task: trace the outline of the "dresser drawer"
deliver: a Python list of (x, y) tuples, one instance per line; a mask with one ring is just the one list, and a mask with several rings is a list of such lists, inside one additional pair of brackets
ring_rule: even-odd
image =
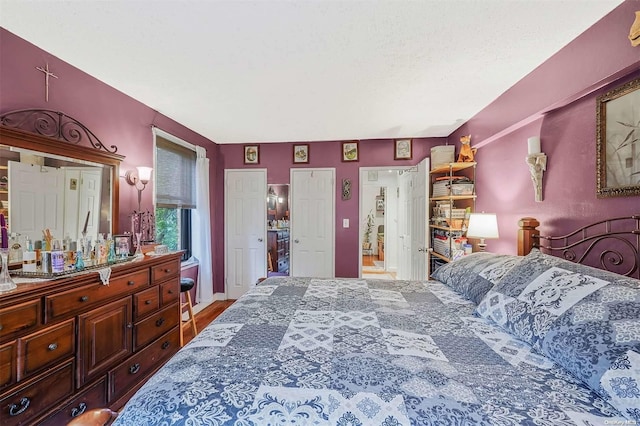
[(156, 266), (152, 267), (152, 279), (155, 284), (163, 280), (171, 277), (178, 276), (180, 272), (180, 259), (175, 259), (177, 260), (168, 261)]
[(118, 399), (129, 389), (147, 375), (154, 371), (161, 366), (163, 362), (173, 355), (179, 348), (179, 329), (176, 327), (169, 332), (135, 355), (130, 358), (119, 366), (109, 372), (109, 401), (112, 402)]
[(0, 424), (7, 426), (29, 424), (39, 416), (52, 409), (62, 400), (72, 395), (74, 388), (73, 360), (32, 380), (9, 393), (0, 397)]
[(161, 301), (161, 305), (164, 307), (178, 300), (180, 293), (180, 282), (178, 277), (169, 281), (165, 282), (160, 285)]
[(45, 299), (46, 309), (46, 321), (49, 322), (54, 319), (75, 314), (85, 310), (89, 307), (94, 306), (112, 298), (130, 293), (149, 286), (149, 275), (147, 270), (142, 270), (137, 272), (125, 275), (111, 280), (108, 286), (97, 284), (87, 285), (82, 287), (46, 297)]
[(178, 308), (177, 304), (173, 304), (144, 320), (136, 324), (134, 328), (134, 351), (138, 350), (179, 324)]
[(18, 340), (20, 349), (21, 367), (18, 376), (18, 380), (22, 380), (27, 376), (34, 373), (42, 368), (55, 362), (71, 356), (75, 353), (75, 321), (73, 318), (58, 325), (53, 326)]
[(14, 384), (17, 380), (17, 348), (18, 344), (15, 340), (0, 346), (0, 391), (9, 385)]
[(20, 304), (0, 309), (0, 339), (23, 332), (28, 332), (37, 328), (40, 323), (41, 313), (41, 303), (39, 298)]
[(159, 290), (157, 286), (152, 287), (134, 294), (133, 308), (134, 310), (134, 321), (142, 318), (152, 312), (157, 311), (160, 305), (160, 301)]
[(107, 407), (107, 385), (106, 376), (101, 379), (78, 394), (59, 411), (52, 416), (48, 416), (39, 426), (54, 426), (65, 425), (73, 419), (85, 412), (93, 409)]

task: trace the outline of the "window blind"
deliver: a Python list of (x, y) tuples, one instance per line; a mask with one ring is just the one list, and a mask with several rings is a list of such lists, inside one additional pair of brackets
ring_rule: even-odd
[(164, 208), (196, 208), (195, 181), (196, 152), (156, 135), (156, 206)]

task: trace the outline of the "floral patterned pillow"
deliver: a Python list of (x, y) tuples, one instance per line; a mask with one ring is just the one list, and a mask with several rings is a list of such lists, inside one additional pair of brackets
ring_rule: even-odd
[(487, 293), (476, 309), (479, 315), (493, 321), (512, 334), (529, 343), (538, 351), (552, 359), (582, 381), (618, 409), (630, 419), (640, 423), (640, 281), (550, 256), (534, 250), (504, 276), (502, 280)]
[(433, 278), (438, 280), (455, 290), (466, 298), (477, 304), (492, 287), (501, 280), (504, 275), (520, 261), (523, 257), (511, 255), (502, 255), (484, 252), (477, 252), (460, 258), (454, 261), (437, 268), (432, 275)]

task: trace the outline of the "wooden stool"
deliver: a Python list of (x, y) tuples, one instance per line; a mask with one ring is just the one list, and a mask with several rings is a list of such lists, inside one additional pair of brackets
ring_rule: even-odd
[[(186, 302), (180, 302), (180, 318), (181, 322), (180, 331), (180, 347), (184, 346), (184, 338), (183, 331), (185, 326), (190, 322), (194, 333), (194, 338), (197, 334), (197, 328), (192, 306), (192, 303), (190, 294), (190, 290), (194, 287), (195, 283), (193, 279), (189, 278), (181, 278), (180, 283), (181, 284), (180, 291), (182, 293), (186, 293)], [(186, 322), (182, 322), (182, 312), (185, 306), (188, 308), (189, 318)]]

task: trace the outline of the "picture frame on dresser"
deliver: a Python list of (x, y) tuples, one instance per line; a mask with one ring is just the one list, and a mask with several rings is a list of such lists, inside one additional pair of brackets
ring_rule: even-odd
[(113, 236), (113, 244), (115, 244), (115, 248), (116, 256), (121, 257), (132, 255), (134, 251), (133, 241), (132, 238), (132, 234), (118, 234)]
[(640, 195), (640, 158), (636, 153), (640, 144), (640, 119), (637, 115), (637, 105), (640, 105), (640, 77), (599, 96), (597, 100), (596, 161), (597, 187), (597, 194), (598, 198), (622, 196), (635, 196)]

